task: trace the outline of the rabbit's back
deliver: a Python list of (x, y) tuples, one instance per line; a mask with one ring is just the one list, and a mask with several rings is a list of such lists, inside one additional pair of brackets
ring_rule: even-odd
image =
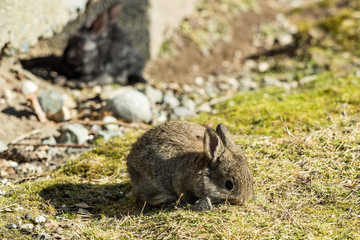
[[(170, 122), (156, 127), (150, 130), (137, 140), (133, 146), (127, 159), (127, 166), (132, 185), (133, 191), (137, 198), (152, 205), (157, 205), (160, 203), (176, 201), (179, 194), (180, 189), (175, 187), (176, 182), (185, 182), (192, 177), (193, 168), (197, 158), (203, 154), (203, 142), (204, 128), (196, 124), (185, 122)], [(189, 186), (182, 186), (181, 190), (193, 188), (189, 182)]]

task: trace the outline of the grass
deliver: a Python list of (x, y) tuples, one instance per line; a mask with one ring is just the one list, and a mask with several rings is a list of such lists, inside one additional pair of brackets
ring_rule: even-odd
[[(348, 68), (342, 69), (320, 66), (315, 62), (309, 65), (317, 65), (310, 71), (317, 76), (313, 81), (294, 89), (269, 88), (235, 94), (230, 100), (216, 105), (217, 115), (203, 114), (191, 120), (202, 124), (225, 123), (233, 133), (235, 141), (243, 147), (255, 180), (255, 196), (246, 206), (218, 205), (210, 212), (193, 212), (189, 206), (172, 209), (151, 208), (137, 203), (132, 196), (126, 169), (126, 157), (134, 141), (141, 135), (142, 131), (130, 132), (123, 137), (104, 142), (98, 142), (94, 150), (68, 162), (63, 168), (45, 177), (26, 181), (20, 184), (1, 186), (0, 190), (5, 190), (5, 196), (0, 196), (0, 239), (34, 239), (39, 232), (50, 233), (54, 238), (71, 239), (233, 239), (360, 239), (360, 75), (354, 58), (343, 58), (337, 49), (321, 46), (308, 48), (310, 52), (316, 50), (316, 54), (325, 54), (333, 65), (345, 64)], [(6, 229), (9, 223), (32, 223), (24, 218), (27, 213), (44, 215), (47, 219), (47, 223), (39, 225), (31, 234), (18, 229)], [(298, 67), (288, 72), (280, 67), (267, 74), (277, 76), (285, 73), (296, 76), (294, 81), (304, 76), (304, 68)]]
[(30, 235), (17, 229), (5, 229), (6, 224), (30, 221), (21, 219), (26, 213), (39, 214), (47, 217), (48, 221), (38, 232), (43, 231), (70, 239), (156, 239), (160, 238), (181, 239), (187, 238), (218, 239), (360, 239), (360, 164), (359, 77), (351, 75), (337, 79), (328, 74), (321, 76), (311, 84), (289, 92), (279, 89), (267, 89), (239, 94), (227, 102), (217, 106), (219, 113), (215, 115), (203, 115), (193, 121), (203, 123), (216, 122), (224, 122), (229, 125), (238, 143), (242, 145), (254, 174), (256, 197), (243, 207), (228, 205), (217, 205), (213, 211), (201, 213), (192, 211), (190, 206), (172, 209), (161, 209), (144, 207), (135, 202), (131, 195), (129, 183), (125, 167), (125, 159), (131, 145), (142, 132), (130, 133), (124, 137), (113, 140), (107, 143), (99, 142), (96, 149), (70, 162), (60, 170), (45, 178), (4, 187), (6, 195), (0, 198), (0, 237), (6, 239), (30, 239), (37, 234)]

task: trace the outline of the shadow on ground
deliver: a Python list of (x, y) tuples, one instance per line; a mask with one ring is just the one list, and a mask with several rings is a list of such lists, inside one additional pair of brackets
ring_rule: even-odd
[(105, 185), (101, 184), (80, 183), (78, 184), (70, 184), (56, 184), (41, 190), (40, 195), (43, 199), (54, 207), (59, 215), (66, 213), (74, 214), (85, 217), (101, 218), (104, 215), (111, 217), (117, 216), (119, 219), (125, 215), (134, 215), (134, 216), (146, 213), (150, 213), (157, 209), (149, 206), (143, 209), (143, 204), (138, 203), (134, 198), (130, 197), (130, 183), (112, 184)]

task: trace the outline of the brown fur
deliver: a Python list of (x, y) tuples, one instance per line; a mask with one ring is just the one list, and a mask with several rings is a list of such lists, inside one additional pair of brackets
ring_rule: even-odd
[[(208, 197), (214, 202), (228, 201), (233, 204), (243, 205), (249, 200), (253, 184), (252, 175), (242, 150), (234, 142), (228, 129), (222, 124), (218, 125), (216, 131), (210, 128), (206, 129), (194, 123), (173, 121), (158, 126), (148, 131), (134, 143), (127, 160), (127, 167), (130, 175), (133, 193), (140, 200), (154, 206), (163, 204), (176, 202), (181, 195), (182, 200), (192, 203), (198, 199)], [(233, 187), (230, 191), (227, 187), (227, 181), (231, 181)]]

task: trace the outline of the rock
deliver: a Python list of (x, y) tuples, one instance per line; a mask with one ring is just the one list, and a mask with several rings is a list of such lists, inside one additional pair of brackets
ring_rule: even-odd
[(166, 122), (168, 120), (167, 115), (167, 113), (163, 111), (159, 112), (161, 113), (158, 113), (157, 119), (157, 123), (160, 124)]
[(195, 101), (194, 101), (191, 99), (186, 98), (182, 100), (182, 105), (192, 111), (195, 111), (196, 105)]
[(51, 235), (43, 232), (42, 232), (38, 234), (36, 239), (43, 240), (50, 239), (51, 237)]
[(57, 143), (55, 138), (52, 136), (50, 137), (48, 137), (41, 140), (42, 144), (45, 144), (50, 145), (55, 144)]
[(174, 114), (179, 118), (181, 119), (192, 116), (196, 113), (185, 107), (179, 106), (181, 107), (176, 107), (174, 110)]
[(196, 77), (194, 81), (197, 85), (202, 86), (204, 82), (204, 79), (201, 77)]
[(250, 77), (245, 77), (240, 79), (240, 90), (251, 90), (255, 89), (259, 87), (259, 84), (251, 79)]
[(270, 66), (268, 62), (260, 62), (258, 65), (258, 71), (262, 73), (267, 71), (268, 70)]
[(9, 223), (11, 224), (6, 225), (6, 228), (11, 229), (17, 229), (17, 225), (13, 223)]
[(130, 86), (123, 87), (115, 89), (113, 87), (109, 86), (105, 86), (104, 85), (103, 90), (100, 95), (100, 99), (104, 101), (113, 99), (114, 98), (119, 95), (124, 93), (125, 92), (132, 90), (134, 90), (134, 88)]
[(147, 85), (145, 89), (145, 95), (150, 99), (152, 103), (156, 104), (157, 103), (161, 103), (163, 100), (163, 92), (148, 85)]
[(148, 98), (142, 93), (136, 90), (129, 90), (122, 93), (111, 100), (107, 104), (104, 109), (113, 112), (114, 116), (121, 118), (127, 119), (133, 121), (142, 121), (147, 123), (151, 121), (152, 117), (151, 104)]
[(122, 131), (99, 131), (99, 136), (104, 138), (105, 141), (106, 139), (106, 141), (110, 139), (110, 138), (119, 137), (123, 136), (123, 135)]
[(46, 218), (45, 217), (40, 215), (36, 215), (34, 218), (34, 222), (38, 224), (45, 223), (46, 222)]
[(193, 210), (196, 211), (200, 211), (200, 212), (212, 210), (213, 208), (210, 198), (206, 197), (203, 197), (205, 198), (202, 198), (196, 201), (194, 205), (193, 206)]
[(179, 106), (180, 103), (178, 99), (174, 96), (173, 92), (169, 91), (165, 94), (163, 101), (165, 104), (169, 105), (170, 108), (174, 108), (178, 106)]
[(264, 84), (267, 86), (270, 86), (283, 87), (283, 84), (277, 79), (273, 77), (267, 76), (265, 76), (263, 80), (264, 80)]
[(65, 150), (65, 154), (71, 155), (72, 154), (79, 154), (84, 152), (90, 149), (88, 148), (74, 148), (70, 147)]
[(243, 65), (243, 70), (246, 71), (251, 71), (256, 69), (257, 67), (257, 62), (255, 60), (249, 59), (245, 61)]
[(97, 125), (92, 125), (91, 128), (92, 131), (95, 132), (100, 132), (102, 130), (101, 126)]
[(199, 112), (203, 112), (210, 113), (212, 110), (211, 106), (209, 104), (205, 103), (203, 104), (198, 107), (197, 107), (196, 111)]
[(0, 152), (4, 152), (4, 151), (8, 150), (8, 146), (0, 140)]
[(232, 88), (237, 89), (240, 87), (240, 84), (238, 80), (234, 78), (230, 77), (227, 79), (227, 81)]
[(279, 43), (281, 46), (285, 46), (291, 44), (293, 41), (293, 36), (291, 34), (287, 33), (284, 33), (282, 34), (278, 36), (277, 35), (277, 39)]
[(48, 90), (40, 92), (39, 97), (38, 95), (39, 102), (43, 110), (46, 114), (55, 114), (61, 111), (62, 107), (64, 103), (64, 99), (62, 93), (56, 89), (50, 89), (52, 90)]
[(31, 213), (27, 213), (25, 216), (26, 221), (27, 220), (31, 220), (32, 218), (32, 214)]
[(34, 228), (34, 225), (32, 224), (24, 224), (20, 226), (20, 230), (25, 231), (23, 232), (31, 233)]
[(81, 144), (85, 143), (88, 139), (88, 131), (83, 125), (79, 124), (67, 124), (62, 127), (62, 133), (58, 140), (61, 143), (72, 144)]
[[(118, 124), (108, 124), (104, 125), (104, 128), (107, 130), (114, 131), (118, 129), (119, 128)], [(115, 117), (111, 116), (105, 116), (103, 119), (103, 121), (104, 123), (117, 122), (117, 119)]]
[(32, 81), (28, 80), (25, 80), (25, 81), (21, 83), (19, 89), (20, 87), (21, 92), (26, 96), (33, 93), (37, 92), (39, 89), (37, 85)]

